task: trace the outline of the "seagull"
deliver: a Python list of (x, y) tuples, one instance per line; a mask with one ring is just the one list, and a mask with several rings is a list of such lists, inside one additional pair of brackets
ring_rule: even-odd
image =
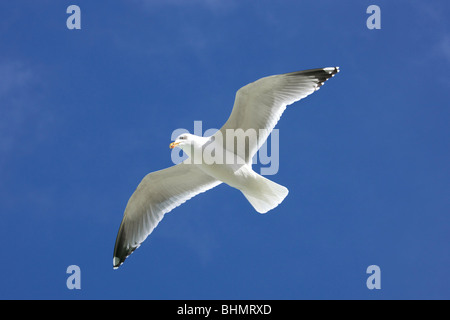
[[(288, 189), (252, 171), (252, 158), (266, 140), (280, 118), (287, 106), (302, 99), (316, 91), (330, 78), (339, 72), (339, 67), (326, 67), (264, 77), (241, 88), (237, 91), (232, 112), (224, 126), (210, 137), (203, 137), (185, 133), (180, 135), (170, 144), (170, 148), (180, 147), (189, 158), (178, 164), (146, 175), (128, 201), (116, 239), (113, 258), (113, 268), (117, 269), (125, 260), (152, 232), (162, 219), (164, 215), (193, 197), (224, 183), (239, 190), (258, 213), (265, 213), (277, 207), (288, 194)], [(214, 150), (214, 156), (220, 155), (228, 161), (207, 161), (203, 158), (207, 149)], [(225, 138), (231, 131), (234, 139)], [(234, 141), (241, 141), (240, 145)]]

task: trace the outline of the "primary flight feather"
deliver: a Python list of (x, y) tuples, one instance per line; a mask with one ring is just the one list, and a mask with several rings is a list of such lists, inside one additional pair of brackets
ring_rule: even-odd
[[(331, 67), (294, 72), (265, 77), (243, 87), (237, 91), (233, 108), (230, 117), (221, 129), (210, 137), (202, 137), (189, 134), (181, 134), (169, 147), (179, 147), (190, 157), (178, 165), (150, 173), (144, 178), (128, 201), (116, 240), (113, 259), (113, 267), (118, 268), (125, 260), (148, 236), (158, 224), (164, 215), (198, 194), (213, 188), (221, 183), (225, 183), (241, 191), (257, 212), (264, 213), (278, 206), (288, 194), (288, 189), (252, 171), (252, 158), (270, 134), (287, 106), (309, 95), (320, 88), (324, 82), (339, 72), (339, 67)], [(213, 162), (203, 160), (207, 148), (215, 150), (215, 154), (221, 153), (224, 159), (233, 159), (233, 161)], [(231, 132), (234, 139), (225, 139)], [(232, 141), (244, 141), (241, 145)], [(195, 161), (199, 154), (201, 161)], [(249, 136), (254, 133), (253, 139)]]

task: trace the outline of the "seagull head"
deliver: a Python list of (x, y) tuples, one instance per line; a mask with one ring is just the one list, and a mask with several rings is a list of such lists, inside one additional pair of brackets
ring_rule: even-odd
[(191, 144), (193, 140), (192, 135), (187, 133), (185, 133), (180, 135), (175, 139), (176, 140), (169, 145), (170, 149), (172, 149), (176, 147), (183, 149), (184, 146), (192, 145)]

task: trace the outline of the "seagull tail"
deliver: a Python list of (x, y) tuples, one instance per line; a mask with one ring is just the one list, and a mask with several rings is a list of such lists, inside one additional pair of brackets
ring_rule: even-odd
[(251, 183), (249, 187), (240, 190), (244, 195), (257, 212), (261, 213), (265, 213), (275, 208), (282, 202), (289, 192), (287, 188), (268, 179), (260, 175), (256, 175), (255, 180)]

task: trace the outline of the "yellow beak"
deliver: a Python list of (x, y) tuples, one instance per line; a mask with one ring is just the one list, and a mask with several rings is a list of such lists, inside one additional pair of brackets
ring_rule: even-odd
[(178, 144), (179, 146), (179, 142), (172, 142), (169, 147), (171, 148), (169, 149), (172, 149), (176, 147)]

